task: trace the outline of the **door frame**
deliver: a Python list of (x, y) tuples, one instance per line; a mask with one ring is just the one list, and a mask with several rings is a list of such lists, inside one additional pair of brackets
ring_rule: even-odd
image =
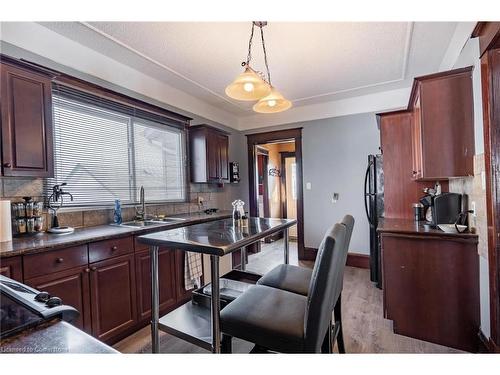
[(480, 48), (483, 118), (484, 154), (485, 161), (486, 199), (488, 244), (489, 282), (490, 300), (490, 325), (491, 329), (490, 340), (486, 343), (490, 351), (500, 352), (500, 100), (500, 80), (494, 74), (500, 75), (500, 57), (496, 57), (497, 61), (493, 67), (493, 54), (498, 54), (500, 49), (500, 22), (478, 22), (471, 37), (478, 37)]
[[(268, 177), (267, 172), (269, 160), (269, 152), (267, 149), (257, 146), (256, 152), (257, 156), (256, 163), (258, 163), (258, 156), (262, 154), (264, 160), (263, 165), (263, 174), (264, 178), (263, 183), (263, 217), (267, 217), (270, 215), (269, 198), (268, 191), (269, 193), (268, 181)], [(257, 174), (258, 172), (258, 166), (257, 168)], [(255, 215), (258, 216), (260, 215)]]
[(291, 157), (295, 157), (295, 152), (287, 151), (282, 151), (281, 153), (280, 151), (281, 165), (281, 174), (280, 179), (281, 187), (280, 192), (282, 208), (282, 217), (285, 218), (287, 217), (286, 193), (286, 168), (285, 159)]
[(276, 131), (248, 134), (247, 136), (249, 185), (249, 201), (250, 216), (256, 216), (257, 210), (256, 173), (255, 169), (256, 157), (256, 146), (260, 144), (264, 144), (272, 142), (292, 140), (295, 142), (295, 153), (297, 168), (297, 243), (299, 260), (307, 260), (304, 243), (304, 219), (303, 196), (303, 171), (302, 148), (302, 127)]

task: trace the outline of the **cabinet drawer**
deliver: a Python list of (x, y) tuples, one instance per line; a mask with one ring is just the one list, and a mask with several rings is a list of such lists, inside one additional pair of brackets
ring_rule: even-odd
[(139, 242), (139, 241), (136, 236), (134, 239), (135, 248), (135, 252), (139, 252), (145, 250), (149, 250), (149, 245), (148, 245), (144, 243)]
[(38, 276), (44, 275), (69, 269), (75, 267), (86, 265), (88, 261), (87, 244), (73, 247), (50, 251), (38, 254), (28, 255), (24, 256), (24, 278), (27, 279)]
[(110, 258), (130, 253), (133, 253), (134, 248), (133, 237), (129, 236), (131, 237), (113, 239), (96, 242), (89, 244), (89, 263), (91, 263)]

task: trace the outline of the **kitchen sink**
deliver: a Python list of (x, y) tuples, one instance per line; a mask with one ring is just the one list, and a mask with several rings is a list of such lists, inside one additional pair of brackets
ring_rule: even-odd
[(174, 223), (185, 221), (185, 219), (181, 218), (157, 218), (153, 219), (150, 219), (142, 221), (142, 220), (124, 222), (120, 224), (110, 224), (112, 225), (130, 227), (143, 227), (158, 226), (163, 224)]

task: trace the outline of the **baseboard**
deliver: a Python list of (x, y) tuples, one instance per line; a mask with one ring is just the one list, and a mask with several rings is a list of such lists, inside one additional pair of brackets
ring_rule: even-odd
[[(348, 253), (346, 265), (352, 267), (367, 269), (370, 269), (369, 255), (357, 253)], [(304, 259), (300, 260), (310, 260), (314, 261), (317, 253), (317, 248), (305, 247), (304, 250)]]
[(304, 258), (299, 260), (314, 261), (316, 257), (317, 249), (309, 247), (304, 247)]
[(352, 267), (367, 269), (371, 268), (370, 267), (370, 259), (369, 255), (357, 253), (349, 253), (348, 252), (346, 265)]
[(495, 344), (491, 338), (487, 338), (484, 334), (480, 328), (478, 334), (480, 342), (480, 348), (479, 352), (482, 353), (500, 353), (500, 348)]

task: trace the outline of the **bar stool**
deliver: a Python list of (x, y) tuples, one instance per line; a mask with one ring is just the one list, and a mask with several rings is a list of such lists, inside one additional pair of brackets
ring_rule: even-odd
[[(312, 270), (307, 268), (284, 264), (281, 264), (264, 275), (256, 284), (263, 285), (287, 291), (301, 295), (307, 296), (310, 282), (312, 274)], [(335, 321), (333, 328), (332, 338), (337, 341), (338, 347), (340, 353), (345, 353), (345, 347), (343, 337), (341, 314), (341, 295), (343, 284), (342, 282), (339, 288), (334, 291), (334, 307), (333, 309)], [(348, 250), (355, 221), (352, 215), (345, 215), (342, 222), (346, 227), (347, 232), (346, 234), (345, 249), (346, 255)]]
[(221, 311), (221, 326), (223, 335), (222, 346), (223, 352), (231, 352), (231, 337), (237, 337), (254, 343), (259, 347), (271, 351), (287, 353), (319, 353), (324, 347), (325, 338), (330, 337), (331, 314), (334, 304), (334, 291), (340, 288), (347, 255), (345, 243), (347, 230), (345, 225), (336, 223), (333, 228), (327, 232), (319, 248), (316, 261), (311, 275), (309, 288), (307, 296), (263, 285), (254, 285)]

